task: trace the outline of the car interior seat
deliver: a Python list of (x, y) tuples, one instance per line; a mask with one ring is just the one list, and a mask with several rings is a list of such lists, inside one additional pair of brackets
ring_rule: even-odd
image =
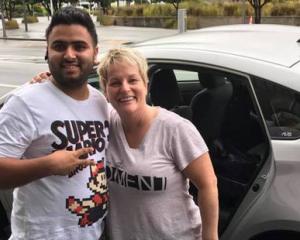
[(185, 118), (192, 121), (192, 111), (189, 105), (181, 105), (183, 101), (178, 85), (176, 77), (172, 69), (158, 69), (153, 72), (150, 78), (149, 87), (149, 96), (150, 104), (162, 107), (168, 110), (172, 111)]
[[(226, 76), (215, 75), (214, 73), (203, 71), (205, 72), (199, 72), (199, 78), (201, 83), (204, 88), (195, 95), (192, 99), (190, 104), (192, 112), (192, 121), (199, 131), (200, 132), (208, 147), (209, 148), (211, 157), (213, 157), (213, 164), (216, 171), (218, 167), (217, 168), (218, 161), (216, 161), (220, 157), (223, 159), (228, 157), (227, 151), (225, 150), (221, 141), (220, 142), (221, 129), (224, 118), (226, 108), (231, 98), (233, 92), (233, 88), (231, 83), (227, 81)], [(190, 192), (194, 197), (197, 196), (197, 189), (193, 186), (190, 187)]]
[(226, 77), (207, 72), (205, 73), (199, 73), (199, 77), (204, 88), (193, 97), (191, 101), (191, 107), (193, 114), (192, 120), (194, 124), (200, 132), (202, 136), (206, 142), (209, 148), (210, 148), (215, 141), (220, 137), (222, 124), (224, 119), (225, 111), (233, 92), (233, 88), (231, 83), (227, 81)]

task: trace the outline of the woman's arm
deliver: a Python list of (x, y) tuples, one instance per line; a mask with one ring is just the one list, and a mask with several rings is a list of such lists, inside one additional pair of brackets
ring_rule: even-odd
[(39, 83), (43, 82), (47, 80), (50, 80), (52, 76), (50, 72), (46, 71), (47, 72), (41, 72), (39, 73), (31, 79), (29, 83)]
[(218, 227), (219, 207), (218, 198), (217, 179), (215, 174), (213, 168), (209, 154), (205, 153), (196, 159), (191, 162), (183, 171), (184, 175), (192, 181), (194, 185), (198, 188), (198, 205), (200, 209), (202, 221), (202, 240), (218, 240)]

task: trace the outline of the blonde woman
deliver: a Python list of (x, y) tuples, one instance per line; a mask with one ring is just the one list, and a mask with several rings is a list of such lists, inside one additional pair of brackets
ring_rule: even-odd
[[(206, 145), (201, 136), (192, 123), (171, 112), (159, 107), (147, 106), (146, 99), (148, 78), (147, 73), (148, 66), (145, 58), (132, 49), (111, 49), (101, 61), (99, 68), (99, 74), (102, 87), (107, 98), (116, 111), (112, 111), (110, 122), (110, 143), (107, 153), (107, 177), (109, 181), (110, 203), (108, 223), (109, 235), (111, 239), (119, 240), (138, 239), (164, 239), (217, 240), (218, 210), (218, 201), (217, 182)], [(198, 207), (194, 202), (188, 191), (188, 180), (192, 181), (198, 187)]]

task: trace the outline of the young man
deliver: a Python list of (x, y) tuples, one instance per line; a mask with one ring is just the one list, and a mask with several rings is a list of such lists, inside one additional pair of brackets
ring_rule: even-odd
[[(107, 203), (107, 185), (104, 171), (105, 151), (108, 141), (108, 110), (105, 98), (96, 90), (87, 84), (87, 77), (93, 67), (97, 53), (97, 37), (94, 25), (89, 15), (83, 11), (72, 7), (68, 7), (61, 10), (54, 15), (46, 32), (47, 46), (46, 57), (53, 80), (39, 84), (31, 85), (11, 96), (0, 112), (0, 188), (14, 188), (14, 199), (11, 220), (12, 234), (10, 239), (14, 240), (43, 239), (63, 240), (68, 239), (99, 239), (103, 231), (103, 219), (106, 215)], [(77, 151), (59, 151), (64, 149)]]

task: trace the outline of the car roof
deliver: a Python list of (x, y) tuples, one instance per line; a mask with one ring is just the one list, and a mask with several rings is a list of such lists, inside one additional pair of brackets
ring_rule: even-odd
[(155, 39), (135, 44), (135, 47), (148, 47), (164, 49), (174, 49), (174, 48), (182, 50), (202, 50), (215, 52), (219, 52), (223, 54), (237, 55), (241, 57), (251, 58), (287, 67), (291, 67), (300, 61), (300, 28), (295, 26), (263, 24), (238, 24), (205, 28), (198, 30), (192, 30), (184, 33), (158, 39)]

